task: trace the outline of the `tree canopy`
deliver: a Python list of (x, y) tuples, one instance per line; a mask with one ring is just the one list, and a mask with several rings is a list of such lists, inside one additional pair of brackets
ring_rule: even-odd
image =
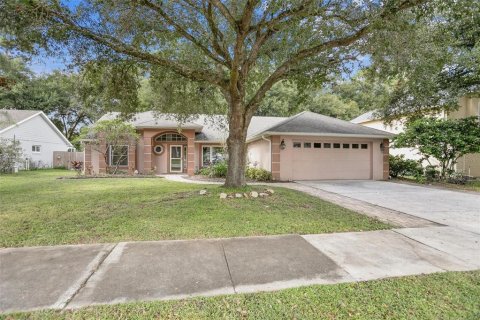
[(4, 54), (0, 54), (0, 70), (2, 75), (3, 83), (0, 87), (0, 108), (28, 110), (41, 110), (50, 118), (67, 139), (73, 141), (82, 126), (90, 124), (99, 117), (105, 105), (98, 93), (101, 89), (93, 84), (81, 74), (54, 71), (50, 74), (36, 75), (29, 68), (24, 60), (20, 58), (12, 58)]
[(430, 162), (432, 157), (436, 159), (440, 162), (440, 167), (441, 177), (445, 178), (448, 171), (453, 172), (454, 166), (459, 158), (467, 153), (480, 153), (480, 126), (479, 121), (476, 117), (472, 117), (461, 119), (451, 119), (445, 120), (432, 117), (424, 117), (408, 123), (404, 132), (395, 137), (394, 142), (394, 147), (399, 148), (406, 147), (418, 149), (424, 160)]
[[(220, 100), (229, 119), (229, 136), (227, 140), (229, 169), (226, 186), (239, 186), (245, 184), (246, 147), (245, 142), (248, 124), (270, 89), (281, 80), (292, 80), (301, 88), (329, 82), (350, 69), (358, 57), (376, 53), (392, 56), (396, 48), (404, 46), (404, 41), (417, 31), (418, 23), (431, 23), (446, 11), (451, 3), (461, 3), (470, 1), (436, 0), (328, 1), (318, 0), (272, 1), (250, 0), (231, 1), (203, 0), (160, 1), (156, 0), (126, 1), (82, 1), (72, 2), (44, 1), (7, 1), (2, 4), (0, 17), (5, 23), (2, 29), (7, 34), (3, 44), (24, 51), (34, 52), (40, 48), (49, 52), (69, 52), (75, 62), (81, 64), (93, 61), (105, 67), (99, 69), (117, 81), (119, 107), (130, 113), (137, 105), (135, 92), (139, 79), (138, 74), (144, 73), (153, 79), (154, 91), (162, 93), (161, 106), (164, 110), (173, 106), (175, 112), (195, 112), (200, 108), (208, 110)], [(378, 50), (386, 46), (389, 50)]]

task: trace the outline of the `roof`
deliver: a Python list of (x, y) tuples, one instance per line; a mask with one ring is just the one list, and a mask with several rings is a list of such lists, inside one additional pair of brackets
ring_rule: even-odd
[(1, 131), (29, 118), (41, 112), (42, 111), (34, 110), (18, 110), (4, 109), (0, 109), (0, 131)]
[(359, 124), (367, 122), (376, 120), (380, 120), (380, 118), (376, 115), (377, 110), (371, 110), (373, 111), (369, 111), (351, 120), (350, 122), (353, 123)]
[(332, 136), (345, 136), (368, 137), (388, 138), (392, 136), (390, 133), (356, 124), (346, 121), (311, 112), (305, 111), (289, 118), (284, 121), (265, 130), (262, 134), (292, 134), (299, 135), (303, 134), (307, 135)]
[(34, 117), (39, 116), (43, 118), (44, 120), (52, 129), (68, 146), (73, 147), (73, 146), (70, 142), (51, 121), (45, 114), (44, 112), (37, 110), (26, 110), (4, 109), (0, 109), (0, 133), (5, 132), (25, 122)]
[[(390, 133), (341, 120), (311, 112), (306, 111), (290, 117), (272, 117), (256, 116), (252, 117), (250, 125), (247, 132), (247, 141), (257, 140), (261, 137), (276, 134), (285, 134), (308, 135), (369, 137), (388, 138), (392, 136)], [(196, 134), (195, 141), (218, 142), (224, 142), (228, 135), (228, 125), (225, 115), (194, 115), (182, 123), (174, 118), (174, 114), (161, 114), (150, 111), (136, 114), (128, 121), (138, 129), (147, 128), (188, 129), (195, 129)], [(110, 120), (118, 117), (121, 113), (110, 113), (103, 116), (98, 120)]]
[[(180, 128), (185, 129), (195, 129), (196, 133), (196, 141), (220, 142), (224, 142), (228, 135), (228, 124), (225, 115), (193, 115), (183, 123), (175, 119), (175, 115), (171, 114), (163, 114), (150, 111), (135, 114), (132, 119), (127, 121), (138, 129), (155, 128), (176, 129)], [(273, 117), (253, 116), (247, 134), (247, 138), (265, 130), (266, 129), (287, 119), (286, 117)], [(101, 117), (98, 121), (107, 120), (113, 120), (121, 115), (117, 112), (111, 112)]]

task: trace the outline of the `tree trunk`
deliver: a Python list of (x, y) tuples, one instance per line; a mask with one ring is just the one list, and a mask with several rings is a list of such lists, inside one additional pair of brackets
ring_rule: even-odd
[(239, 103), (230, 107), (229, 120), (229, 135), (227, 139), (228, 163), (228, 168), (225, 187), (241, 187), (246, 185), (245, 177), (246, 163), (246, 150), (247, 152), (246, 142), (247, 130), (252, 116), (246, 111), (244, 106)]

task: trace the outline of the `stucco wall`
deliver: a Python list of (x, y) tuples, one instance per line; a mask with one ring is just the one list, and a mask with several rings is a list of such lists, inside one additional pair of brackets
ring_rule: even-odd
[[(383, 153), (380, 147), (383, 139), (349, 138), (315, 137), (309, 136), (280, 136), (280, 141), (282, 140), (286, 143), (286, 148), (280, 151), (280, 180), (286, 181), (295, 179), (302, 180), (328, 179), (368, 179), (383, 180)], [(349, 143), (368, 144), (368, 149), (333, 149), (335, 148), (325, 149), (323, 143)], [(303, 142), (312, 142), (312, 149), (303, 148)], [(318, 149), (313, 148), (315, 142), (322, 142), (322, 148)], [(302, 148), (293, 148), (293, 142), (301, 142)]]
[(473, 98), (463, 97), (459, 99), (459, 103), (460, 107), (459, 106), (458, 110), (452, 111), (448, 113), (447, 117), (451, 119), (458, 119), (473, 116), (480, 116), (480, 98)]
[(268, 171), (271, 171), (271, 161), (270, 142), (262, 139), (249, 143), (247, 146), (247, 161), (249, 166), (253, 167), (262, 168)]
[[(53, 163), (53, 151), (67, 151), (71, 146), (65, 142), (62, 138), (46, 121), (41, 115), (38, 115), (24, 122), (19, 125), (0, 134), (0, 137), (8, 139), (15, 139), (20, 142), (24, 154), (24, 158), (28, 157), (33, 162), (38, 165), (49, 167), (52, 167)], [(40, 152), (32, 152), (32, 145), (40, 145)]]

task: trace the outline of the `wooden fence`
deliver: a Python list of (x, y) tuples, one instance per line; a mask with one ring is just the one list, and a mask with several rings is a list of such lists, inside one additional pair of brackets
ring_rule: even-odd
[(54, 151), (53, 154), (53, 167), (63, 167), (69, 169), (73, 168), (71, 162), (74, 161), (79, 161), (83, 162), (84, 160), (84, 152), (76, 152), (58, 151)]

